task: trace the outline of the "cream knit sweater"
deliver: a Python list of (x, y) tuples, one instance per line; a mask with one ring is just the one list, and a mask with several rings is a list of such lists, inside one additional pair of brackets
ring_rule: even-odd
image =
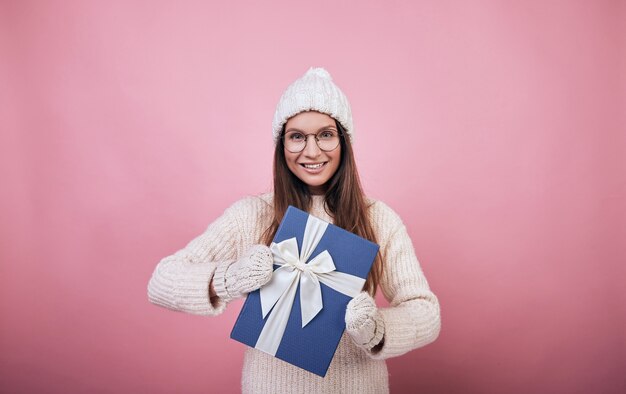
[[(371, 200), (371, 218), (384, 261), (384, 273), (379, 286), (391, 307), (379, 309), (385, 322), (384, 346), (375, 354), (365, 352), (354, 344), (348, 334), (344, 333), (326, 376), (322, 378), (253, 348), (248, 348), (245, 356), (242, 375), (242, 393), (388, 393), (388, 376), (385, 359), (403, 354), (413, 349), (429, 344), (437, 338), (440, 328), (440, 312), (437, 298), (430, 290), (414, 252), (413, 245), (401, 220), (395, 212), (382, 202)], [(148, 297), (152, 303), (174, 310), (203, 315), (219, 315), (227, 305), (219, 299), (212, 304), (209, 298), (209, 284), (219, 263), (235, 260), (252, 245), (260, 243), (263, 231), (270, 225), (273, 210), (271, 193), (259, 196), (244, 198), (231, 206), (199, 236), (194, 239), (184, 248), (160, 261), (148, 284)], [(324, 211), (323, 196), (314, 196), (310, 213), (329, 222), (333, 219)]]

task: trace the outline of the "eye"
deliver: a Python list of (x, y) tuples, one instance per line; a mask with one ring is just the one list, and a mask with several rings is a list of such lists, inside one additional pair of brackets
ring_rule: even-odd
[(296, 142), (302, 141), (305, 139), (304, 134), (297, 132), (292, 132), (287, 135), (287, 139), (291, 141)]
[(323, 139), (333, 139), (331, 138), (335, 137), (335, 133), (333, 131), (329, 130), (326, 130), (319, 133), (318, 138)]

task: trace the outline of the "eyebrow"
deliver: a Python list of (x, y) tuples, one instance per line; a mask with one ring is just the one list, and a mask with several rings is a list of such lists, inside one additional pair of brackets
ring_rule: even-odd
[[(329, 124), (327, 125), (322, 127), (318, 129), (316, 133), (320, 132), (321, 131), (331, 129), (335, 131), (336, 131), (336, 129), (335, 125)], [(293, 128), (293, 127), (286, 130), (285, 129), (285, 133), (295, 131), (299, 132), (304, 133), (304, 131), (297, 128)]]

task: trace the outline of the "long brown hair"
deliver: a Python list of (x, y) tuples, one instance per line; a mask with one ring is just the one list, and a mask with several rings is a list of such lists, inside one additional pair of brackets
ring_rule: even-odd
[[(341, 153), (340, 163), (336, 172), (328, 182), (328, 186), (325, 196), (325, 208), (334, 221), (334, 224), (373, 242), (376, 243), (376, 235), (370, 222), (369, 207), (362, 189), (351, 143), (341, 123), (335, 122), (340, 135)], [(281, 136), (276, 143), (273, 168), (274, 194), (273, 198), (274, 214), (273, 220), (269, 228), (265, 231), (263, 240), (267, 245), (271, 243), (288, 206), (291, 205), (305, 211), (310, 210), (312, 199), (307, 185), (303, 182), (290, 171), (287, 165), (284, 152), (284, 145), (282, 137), (285, 129), (283, 125)], [(364, 290), (374, 296), (382, 274), (383, 266), (382, 259), (379, 251), (364, 286)]]

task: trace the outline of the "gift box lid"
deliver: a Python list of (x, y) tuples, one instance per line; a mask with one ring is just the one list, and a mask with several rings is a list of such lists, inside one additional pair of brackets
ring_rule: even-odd
[[(253, 291), (248, 296), (231, 333), (231, 338), (271, 354), (280, 359), (321, 376), (325, 376), (345, 328), (345, 309), (350, 299), (360, 292), (378, 251), (378, 245), (372, 242), (324, 221), (294, 207), (289, 206), (271, 245), (275, 260), (275, 270), (271, 281), (260, 290)], [(281, 294), (276, 304), (268, 305), (268, 295), (279, 280), (280, 275), (285, 279), (293, 280), (289, 286), (275, 294)], [(316, 294), (321, 295), (321, 309), (309, 321), (311, 305), (315, 304)], [(323, 268), (318, 270), (324, 272), (311, 274), (312, 267), (319, 267), (323, 259), (327, 265), (334, 265), (335, 269), (330, 272)], [(308, 254), (308, 258), (298, 256), (299, 262), (285, 263), (286, 259), (292, 261), (294, 257), (288, 254), (295, 246), (300, 255)], [(302, 278), (311, 278), (312, 274), (319, 282), (319, 290), (311, 291), (315, 279), (309, 279), (303, 286)], [(265, 298), (266, 312), (264, 316), (261, 298)], [(307, 295), (301, 303), (301, 292)], [(332, 260), (329, 264), (327, 253)], [(310, 273), (305, 275), (303, 269)]]

